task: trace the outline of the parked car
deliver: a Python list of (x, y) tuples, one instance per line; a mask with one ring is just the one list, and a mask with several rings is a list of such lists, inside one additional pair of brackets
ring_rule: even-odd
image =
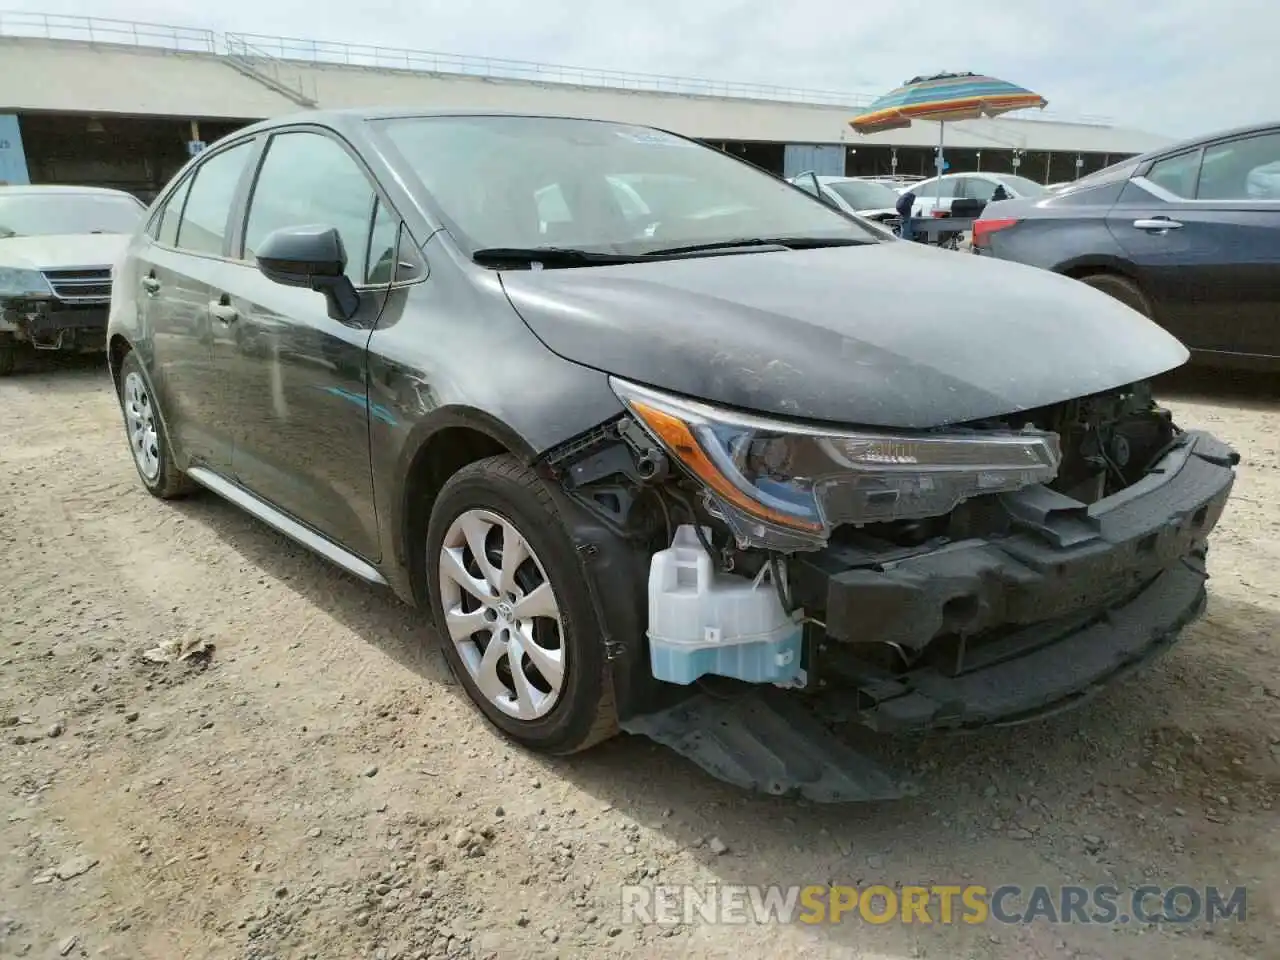
[(960, 198), (986, 203), (990, 201), (998, 186), (1002, 186), (1010, 197), (1027, 198), (1041, 198), (1049, 193), (1045, 187), (1024, 177), (1002, 173), (975, 172), (948, 174), (911, 184), (900, 192), (912, 191), (916, 198), (913, 215), (919, 217), (933, 216), (935, 211), (950, 211), (953, 201)]
[[(1043, 271), (901, 243), (729, 155), (661, 130), (570, 117), (322, 111), (248, 126), (199, 154), (163, 192), (123, 257), (112, 293), (109, 357), (133, 461), (144, 488), (165, 500), (204, 486), (345, 569), (429, 613), (448, 664), (485, 718), (522, 745), (555, 753), (577, 752), (622, 730), (649, 735), (740, 785), (834, 801), (899, 796), (901, 781), (836, 740), (810, 711), (819, 700), (876, 730), (954, 729), (1025, 720), (1066, 706), (1168, 646), (1204, 606), (1204, 549), (1233, 485), (1235, 454), (1207, 433), (1178, 429), (1144, 384), (1188, 357), (1176, 339), (1111, 297)], [(630, 216), (613, 183), (625, 181), (662, 220)], [(570, 216), (551, 227), (537, 198), (553, 183)]]
[(1275, 368), (1280, 360), (1280, 125), (1270, 124), (1234, 130), (1180, 143), (1110, 167), (1076, 181), (1068, 188), (1048, 198), (1012, 200), (990, 205), (975, 228), (975, 248), (981, 254), (1040, 267), (1072, 277), (1108, 293), (1164, 326), (1186, 344), (1198, 361), (1221, 365)]
[(874, 181), (848, 177), (822, 176), (811, 173), (805, 173), (792, 178), (791, 182), (807, 192), (844, 211), (876, 222), (892, 230), (897, 228), (901, 220), (895, 208), (899, 195), (897, 191), (885, 184)]
[(113, 265), (147, 210), (139, 201), (125, 192), (98, 188), (40, 185), (36, 186), (0, 186), (0, 377), (13, 372), (17, 351), (22, 347), (54, 351), (103, 351)]

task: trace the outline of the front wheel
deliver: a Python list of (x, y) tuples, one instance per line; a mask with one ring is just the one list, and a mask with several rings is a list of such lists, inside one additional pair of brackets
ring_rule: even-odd
[(471, 699), (494, 725), (525, 746), (553, 754), (577, 752), (613, 735), (617, 730), (612, 684), (607, 676), (600, 631), (579, 562), (551, 492), (537, 476), (512, 456), (500, 455), (467, 465), (447, 482), (433, 505), (427, 536), (427, 566), (433, 611), (445, 658)]

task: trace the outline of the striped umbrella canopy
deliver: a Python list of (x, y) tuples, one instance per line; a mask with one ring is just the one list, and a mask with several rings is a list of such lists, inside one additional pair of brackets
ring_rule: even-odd
[(1015, 110), (1030, 108), (1044, 108), (1048, 103), (1044, 97), (1027, 89), (999, 79), (971, 73), (943, 73), (925, 77), (917, 77), (874, 101), (865, 111), (851, 120), (850, 125), (859, 133), (873, 133), (909, 126), (915, 119), (944, 122), (995, 116)]
[[(907, 127), (916, 119), (939, 122), (939, 138), (935, 162), (939, 178), (946, 168), (943, 156), (945, 122), (996, 116), (1019, 109), (1046, 107), (1047, 99), (1027, 89), (999, 79), (972, 73), (941, 73), (930, 76), (919, 76), (874, 101), (867, 109), (849, 122), (855, 131), (866, 134)], [(942, 181), (935, 181), (936, 200), (941, 203)]]

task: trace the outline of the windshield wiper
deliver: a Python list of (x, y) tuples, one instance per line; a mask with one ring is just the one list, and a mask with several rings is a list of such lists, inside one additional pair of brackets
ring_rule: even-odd
[(753, 237), (701, 243), (664, 248), (648, 251), (648, 255), (655, 256), (739, 248), (762, 247), (778, 248), (795, 250), (837, 246), (853, 246), (875, 244), (877, 240), (848, 237), (793, 237), (757, 238)]
[(483, 266), (529, 265), (536, 263), (553, 267), (566, 267), (634, 263), (648, 259), (647, 255), (627, 255), (570, 248), (550, 247), (493, 247), (474, 251), (472, 255), (474, 262)]

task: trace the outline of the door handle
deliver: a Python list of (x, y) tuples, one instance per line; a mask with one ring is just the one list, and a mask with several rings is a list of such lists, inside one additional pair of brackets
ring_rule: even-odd
[(1133, 222), (1133, 226), (1138, 229), (1152, 231), (1162, 231), (1180, 228), (1184, 225), (1180, 222), (1164, 217), (1156, 217), (1148, 219), (1138, 219)]
[(238, 312), (232, 305), (219, 301), (211, 301), (209, 306), (212, 316), (224, 325), (228, 325), (234, 322), (238, 319)]
[(148, 275), (141, 279), (141, 286), (148, 295), (154, 295), (159, 292), (161, 286), (160, 281), (153, 276)]

